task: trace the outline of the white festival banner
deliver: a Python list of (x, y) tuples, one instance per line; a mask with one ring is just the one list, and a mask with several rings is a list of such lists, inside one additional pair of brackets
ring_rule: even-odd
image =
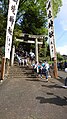
[(19, 3), (20, 0), (9, 0), (9, 6), (8, 13), (7, 26), (6, 36), (5, 49), (5, 58), (6, 58), (10, 59), (10, 55), (12, 43), (12, 39), (14, 27), (15, 23), (16, 17), (17, 12)]
[(55, 57), (55, 53), (54, 46), (55, 45), (54, 42), (54, 26), (52, 14), (52, 9), (51, 0), (48, 0), (47, 4), (46, 5), (47, 12), (48, 22), (48, 34), (49, 38), (50, 52), (51, 58), (54, 58)]

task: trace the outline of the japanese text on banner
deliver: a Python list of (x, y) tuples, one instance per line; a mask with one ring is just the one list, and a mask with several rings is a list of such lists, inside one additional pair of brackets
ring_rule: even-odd
[(48, 22), (48, 34), (49, 38), (50, 52), (51, 58), (54, 58), (55, 56), (55, 51), (54, 46), (55, 48), (54, 37), (54, 26), (52, 14), (52, 9), (51, 0), (48, 0), (47, 4), (46, 5), (47, 12)]
[(13, 31), (15, 23), (17, 11), (18, 10), (19, 0), (10, 0), (9, 3), (8, 15), (7, 24), (6, 38), (5, 47), (5, 58), (11, 59), (10, 58), (10, 54), (11, 50), (12, 42)]

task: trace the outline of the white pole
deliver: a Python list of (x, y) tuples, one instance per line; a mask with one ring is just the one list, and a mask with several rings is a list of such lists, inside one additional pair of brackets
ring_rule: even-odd
[[(35, 51), (37, 64), (38, 64), (38, 42), (36, 37), (35, 42)], [(37, 68), (37, 74), (38, 72), (38, 66)]]
[(13, 46), (12, 51), (11, 63), (11, 66), (13, 66), (14, 62), (14, 58), (15, 50), (15, 46)]

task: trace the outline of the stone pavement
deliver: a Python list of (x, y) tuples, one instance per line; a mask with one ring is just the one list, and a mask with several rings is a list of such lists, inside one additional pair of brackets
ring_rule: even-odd
[(59, 69), (58, 74), (61, 79), (65, 79), (63, 78), (67, 77), (67, 72), (60, 70)]
[(43, 79), (37, 78), (33, 75), (32, 74), (31, 69), (26, 68), (15, 65), (15, 66), (10, 68), (9, 74), (7, 78), (6, 76), (5, 79), (2, 84), (1, 82), (0, 85), (0, 119), (67, 119), (67, 89), (62, 88), (63, 83), (58, 79), (59, 80), (52, 78), (48, 80), (50, 81), (46, 82), (44, 78)]

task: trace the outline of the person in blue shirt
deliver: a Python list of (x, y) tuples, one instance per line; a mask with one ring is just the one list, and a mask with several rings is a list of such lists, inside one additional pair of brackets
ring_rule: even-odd
[(44, 60), (44, 63), (42, 63), (42, 75), (43, 73), (46, 77), (46, 81), (48, 81), (48, 75), (49, 69), (49, 65), (46, 60), (45, 62)]

